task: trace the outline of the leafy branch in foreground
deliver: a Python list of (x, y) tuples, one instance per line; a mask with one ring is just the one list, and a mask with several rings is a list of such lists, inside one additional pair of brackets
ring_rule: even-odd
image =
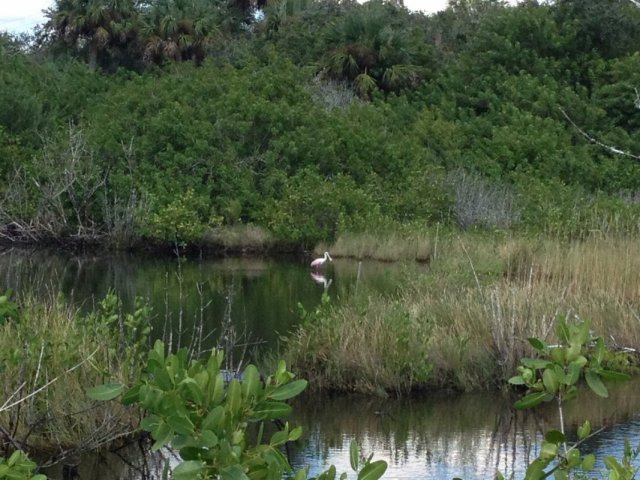
[[(587, 419), (577, 432), (577, 441), (571, 444), (566, 436), (563, 409), (564, 403), (576, 397), (578, 393), (577, 384), (583, 377), (590, 389), (598, 396), (608, 397), (608, 390), (603, 380), (624, 381), (630, 379), (627, 374), (604, 368), (607, 351), (602, 337), (591, 337), (589, 322), (582, 322), (575, 325), (569, 324), (563, 319), (559, 321), (556, 330), (560, 343), (556, 345), (547, 345), (543, 340), (536, 338), (529, 338), (529, 343), (538, 353), (538, 358), (523, 358), (518, 369), (519, 374), (509, 379), (509, 384), (526, 386), (530, 392), (514, 404), (517, 409), (525, 409), (535, 407), (541, 403), (556, 400), (559, 417), (559, 429), (546, 432), (538, 457), (528, 465), (525, 480), (539, 480), (553, 476), (557, 480), (568, 479), (570, 473), (580, 470), (588, 472), (594, 468), (596, 460), (594, 453), (582, 455), (579, 446), (592, 435), (590, 423)], [(638, 453), (626, 442), (622, 463), (612, 456), (607, 456), (604, 460), (610, 480), (633, 479), (636, 471), (631, 462)]]
[[(159, 340), (148, 354), (146, 366), (137, 385), (125, 392), (121, 399), (124, 404), (135, 404), (145, 409), (147, 414), (141, 424), (142, 429), (152, 434), (154, 451), (169, 445), (180, 454), (182, 462), (174, 468), (172, 478), (182, 480), (210, 478), (233, 479), (280, 479), (293, 473), (292, 468), (281, 450), (287, 442), (298, 440), (302, 434), (302, 427), (293, 428), (280, 420), (290, 414), (292, 409), (287, 400), (296, 397), (307, 387), (307, 380), (295, 380), (283, 361), (279, 363), (276, 372), (262, 381), (257, 368), (249, 364), (240, 375), (222, 370), (224, 352), (214, 350), (207, 361), (193, 360), (189, 362), (188, 349), (181, 349), (175, 354), (165, 355), (165, 345)], [(361, 462), (358, 447), (354, 442), (351, 447), (351, 465), (360, 480), (376, 480), (384, 474), (388, 465), (383, 461), (372, 462), (370, 457)], [(109, 384), (91, 388), (87, 394), (95, 400), (111, 400), (124, 392), (123, 384)], [(334, 466), (319, 476), (317, 480), (332, 480), (337, 476)], [(303, 469), (294, 474), (296, 480), (307, 480), (307, 471)]]

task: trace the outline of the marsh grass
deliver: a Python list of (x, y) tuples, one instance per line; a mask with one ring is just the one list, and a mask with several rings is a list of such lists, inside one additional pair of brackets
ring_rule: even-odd
[(369, 233), (340, 235), (332, 245), (322, 243), (317, 246), (315, 253), (321, 253), (328, 250), (336, 257), (350, 257), (360, 259), (369, 259), (383, 261), (415, 260), (422, 262), (430, 262), (435, 252), (435, 237), (428, 233), (409, 233), (405, 234), (399, 233), (392, 233), (383, 236)]
[(42, 464), (53, 463), (68, 455), (96, 449), (104, 445), (129, 436), (135, 429), (139, 420), (137, 410), (123, 407), (119, 402), (93, 402), (85, 394), (88, 388), (105, 383), (118, 382), (129, 383), (137, 368), (135, 356), (128, 347), (118, 348), (117, 334), (112, 331), (104, 316), (94, 314), (83, 316), (63, 302), (53, 298), (46, 301), (29, 297), (18, 300), (20, 311), (19, 317), (6, 319), (0, 326), (0, 379), (4, 393), (0, 410), (1, 439), (4, 447), (18, 448), (34, 452), (43, 459)]
[[(309, 380), (312, 387), (350, 391), (402, 393), (417, 389), (448, 388), (467, 390), (495, 388), (512, 375), (520, 357), (533, 354), (526, 339), (533, 336), (555, 343), (553, 323), (560, 316), (589, 320), (593, 331), (607, 339), (610, 347), (640, 348), (640, 259), (637, 240), (622, 238), (592, 238), (581, 242), (563, 243), (546, 239), (467, 237), (450, 237), (440, 242), (437, 258), (424, 275), (408, 274), (399, 279), (393, 295), (386, 296), (363, 289), (357, 295), (337, 306), (326, 306), (307, 318), (301, 327), (289, 336), (283, 353), (297, 372)], [(621, 361), (626, 364), (634, 363), (636, 359), (629, 357)]]
[(271, 247), (274, 243), (273, 237), (263, 228), (251, 224), (247, 225), (238, 225), (219, 227), (210, 229), (205, 232), (202, 239), (203, 246), (221, 249), (225, 251), (264, 251)]

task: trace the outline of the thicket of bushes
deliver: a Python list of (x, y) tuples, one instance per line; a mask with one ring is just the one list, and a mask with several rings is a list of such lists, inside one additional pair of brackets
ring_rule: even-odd
[[(74, 5), (59, 0), (34, 44), (5, 35), (0, 40), (0, 217), (4, 234), (29, 240), (91, 237), (127, 247), (146, 237), (161, 242), (199, 243), (219, 226), (255, 225), (269, 232), (270, 242), (297, 246), (332, 240), (344, 232), (386, 231), (400, 224), (428, 225), (436, 222), (470, 228), (513, 228), (574, 238), (593, 230), (636, 234), (638, 228), (640, 172), (639, 100), (640, 56), (634, 47), (640, 43), (640, 9), (624, 0), (526, 2), (514, 8), (492, 0), (460, 0), (438, 15), (423, 16), (385, 2), (283, 2), (267, 5), (263, 21), (255, 20), (245, 8), (206, 17), (217, 29), (179, 32), (205, 16), (201, 11), (178, 2), (152, 2), (146, 10), (132, 2), (131, 9), (80, 29), (68, 23), (65, 37), (58, 22), (75, 20)], [(174, 33), (155, 28), (170, 17), (179, 20)], [(115, 34), (122, 19), (129, 19), (127, 34)], [(99, 27), (113, 36), (101, 42), (95, 39)], [(624, 153), (614, 153), (586, 136)]]

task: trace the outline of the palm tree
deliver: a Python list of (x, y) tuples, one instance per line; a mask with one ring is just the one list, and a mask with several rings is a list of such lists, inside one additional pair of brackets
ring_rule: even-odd
[(196, 64), (200, 64), (204, 58), (209, 47), (215, 43), (221, 36), (219, 25), (223, 14), (221, 4), (205, 0), (158, 0), (152, 4), (144, 14), (143, 22), (144, 48), (144, 62), (149, 63), (160, 64), (168, 60), (180, 61), (185, 60), (191, 60)]
[(400, 6), (372, 1), (365, 5), (356, 7), (347, 15), (336, 23), (325, 40), (333, 48), (325, 58), (323, 71), (324, 75), (332, 79), (344, 81), (352, 85), (357, 93), (364, 97), (368, 97), (376, 90), (393, 91), (415, 85), (420, 79), (420, 68), (413, 64), (413, 58), (405, 35), (400, 28), (394, 27), (389, 21), (389, 10), (403, 10)]
[(120, 48), (125, 46), (132, 38), (135, 32), (136, 14), (134, 0), (56, 0), (54, 6), (45, 12), (45, 16), (49, 19), (45, 25), (45, 31), (54, 40), (78, 51), (86, 51), (90, 68), (94, 70), (97, 66), (100, 53), (105, 52), (112, 48)]

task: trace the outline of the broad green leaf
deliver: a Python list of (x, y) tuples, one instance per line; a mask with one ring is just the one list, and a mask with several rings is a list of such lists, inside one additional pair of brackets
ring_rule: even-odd
[(528, 358), (526, 357), (521, 359), (521, 364), (529, 368), (536, 369), (546, 368), (552, 363), (548, 360), (536, 358)]
[(525, 383), (524, 379), (520, 375), (512, 377), (507, 382), (513, 385), (524, 385)]
[(282, 385), (270, 394), (269, 397), (274, 400), (281, 401), (287, 400), (294, 397), (298, 395), (307, 387), (308, 383), (306, 380), (298, 380)]
[(350, 444), (350, 463), (352, 470), (356, 471), (358, 470), (359, 462), (359, 448), (357, 442), (353, 439)]
[(384, 474), (387, 469), (387, 464), (384, 460), (379, 460), (365, 465), (358, 475), (358, 480), (378, 480)]
[(141, 386), (138, 385), (125, 392), (121, 399), (121, 403), (124, 405), (131, 405), (138, 402), (140, 397), (139, 395)]
[(262, 401), (254, 409), (254, 413), (253, 418), (256, 420), (273, 420), (285, 417), (291, 413), (292, 407), (286, 403), (273, 401)]
[(225, 468), (220, 471), (220, 478), (223, 480), (250, 480), (248, 476), (245, 473), (243, 469), (240, 465), (232, 465)]
[(625, 472), (623, 467), (614, 456), (606, 456), (604, 460), (604, 462), (606, 466), (609, 470), (615, 471), (620, 477), (625, 478)]
[(87, 396), (93, 400), (106, 401), (114, 399), (122, 393), (124, 389), (124, 385), (119, 383), (113, 383), (109, 384), (105, 384), (94, 387), (87, 390)]
[(541, 459), (536, 459), (532, 462), (531, 462), (527, 468), (525, 476), (525, 480), (542, 480), (545, 476), (544, 469), (548, 466), (549, 462), (542, 461)]
[(583, 440), (589, 436), (591, 432), (591, 425), (590, 423), (587, 419), (583, 424), (582, 426), (578, 427), (577, 432), (578, 438), (579, 440)]
[(582, 461), (581, 468), (581, 469), (585, 471), (589, 471), (592, 470), (595, 465), (596, 458), (594, 454), (586, 454)]
[(284, 431), (279, 431), (273, 434), (270, 440), (269, 444), (272, 446), (276, 446), (281, 445), (287, 442), (289, 436), (287, 431), (283, 430)]
[(608, 391), (601, 379), (600, 376), (593, 371), (589, 369), (585, 374), (585, 378), (588, 385), (595, 394), (599, 396), (604, 398), (608, 397)]
[(175, 414), (168, 417), (167, 422), (175, 432), (180, 434), (187, 435), (192, 434), (194, 430), (194, 425), (192, 421), (187, 417), (179, 414)]
[(160, 424), (162, 420), (156, 414), (152, 414), (142, 419), (139, 427), (146, 431), (150, 432), (154, 430)]
[(225, 407), (232, 415), (236, 415), (239, 411), (241, 407), (242, 398), (241, 397), (241, 385), (237, 379), (233, 379), (229, 384), (227, 388), (227, 394)]
[(602, 369), (595, 369), (594, 371), (602, 378), (606, 380), (617, 381), (627, 381), (631, 379), (630, 375), (621, 372)]
[(543, 383), (546, 390), (550, 393), (555, 395), (558, 391), (559, 383), (554, 371), (548, 368), (543, 371)]
[(183, 462), (173, 469), (173, 475), (170, 477), (176, 480), (192, 480), (197, 477), (200, 473), (204, 471), (205, 465), (203, 461), (197, 460), (188, 460), (190, 461)]
[(582, 367), (578, 363), (574, 361), (569, 364), (568, 368), (568, 372), (565, 377), (565, 385), (575, 385), (579, 378)]
[(557, 430), (549, 430), (545, 435), (545, 440), (548, 442), (555, 444), (559, 444), (565, 442), (566, 439), (563, 433)]
[(219, 440), (215, 433), (213, 431), (209, 430), (203, 430), (201, 434), (201, 441), (202, 445), (208, 448), (210, 448), (214, 447), (218, 444)]
[(173, 436), (173, 431), (171, 427), (166, 423), (161, 421), (155, 429), (151, 432), (152, 436), (155, 441), (152, 447), (152, 453), (158, 450), (167, 444)]
[(294, 480), (307, 480), (307, 473), (306, 469), (302, 468), (304, 469), (300, 469), (296, 474), (294, 478)]
[(244, 398), (254, 398), (258, 394), (258, 390), (260, 385), (260, 377), (259, 373), (257, 369), (253, 364), (248, 364), (243, 373), (242, 388), (242, 394)]
[(533, 348), (541, 352), (545, 350), (547, 346), (545, 342), (537, 338), (533, 337), (529, 338), (528, 337), (528, 341)]
[(540, 453), (539, 458), (544, 461), (549, 461), (553, 460), (558, 452), (558, 444), (549, 442), (547, 441), (543, 441)]
[(546, 400), (547, 396), (547, 392), (536, 392), (530, 394), (515, 402), (514, 405), (516, 409), (525, 409), (534, 407)]
[(215, 431), (219, 426), (225, 414), (224, 409), (220, 404), (210, 411), (202, 422), (201, 428), (204, 430), (210, 430)]
[(298, 426), (299, 427), (294, 428), (289, 434), (288, 440), (291, 441), (295, 441), (299, 439), (302, 434), (302, 427)]
[(556, 470), (554, 473), (554, 480), (568, 480), (569, 478), (567, 474), (564, 470)]

